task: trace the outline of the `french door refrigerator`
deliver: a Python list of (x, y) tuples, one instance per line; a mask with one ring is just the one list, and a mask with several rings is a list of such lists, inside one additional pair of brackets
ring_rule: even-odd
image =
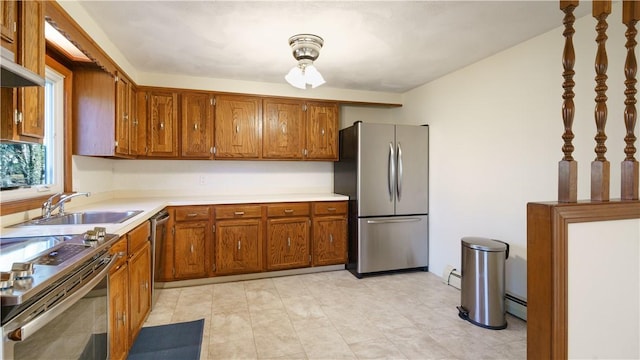
[(340, 160), (334, 164), (334, 192), (349, 196), (349, 260), (347, 268), (357, 277), (372, 273), (406, 269), (428, 269), (428, 126), (420, 126), (364, 123), (359, 121), (340, 131)]

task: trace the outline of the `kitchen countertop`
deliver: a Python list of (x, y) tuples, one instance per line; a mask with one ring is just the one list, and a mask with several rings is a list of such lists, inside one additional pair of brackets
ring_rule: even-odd
[(147, 220), (159, 211), (168, 206), (217, 205), (228, 204), (286, 202), (337, 201), (347, 201), (349, 197), (339, 194), (268, 194), (246, 195), (180, 196), (127, 198), (118, 198), (91, 203), (81, 207), (69, 208), (67, 213), (86, 211), (118, 211), (141, 210), (143, 211), (125, 222), (114, 224), (54, 225), (50, 226), (38, 225), (33, 226), (5, 227), (0, 229), (0, 237), (19, 237), (53, 235), (63, 235), (80, 234), (97, 226), (105, 227), (107, 233), (123, 235), (130, 231), (140, 224)]

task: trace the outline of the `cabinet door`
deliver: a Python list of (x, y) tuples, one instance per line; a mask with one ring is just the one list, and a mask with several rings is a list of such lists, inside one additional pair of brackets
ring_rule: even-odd
[[(44, 7), (41, 1), (19, 1), (20, 27), (20, 37), (18, 45), (18, 59), (23, 66), (36, 73), (44, 77), (45, 73), (45, 64)], [(27, 87), (17, 89), (18, 97), (18, 110), (21, 114), (21, 121), (18, 127), (18, 132), (21, 137), (27, 137), (41, 140), (44, 136), (44, 87)]]
[(128, 263), (129, 271), (130, 322), (129, 336), (130, 342), (133, 343), (147, 316), (150, 310), (151, 302), (151, 259), (150, 244), (147, 240), (143, 247), (132, 256)]
[(309, 218), (280, 218), (278, 219), (269, 219), (267, 222), (267, 269), (272, 270), (285, 269), (308, 266), (310, 262), (309, 233)]
[(249, 219), (245, 220), (232, 220), (218, 221), (216, 225), (216, 270), (218, 274), (228, 274), (237, 273), (258, 272), (262, 270), (262, 228), (260, 219)]
[[(2, 41), (2, 46), (13, 52), (15, 57), (15, 46), (16, 28), (17, 24), (16, 21), (17, 9), (16, 4), (16, 0), (3, 0), (0, 6), (0, 33)], [(15, 60), (15, 58), (11, 60)]]
[(306, 158), (314, 160), (338, 160), (338, 132), (339, 130), (337, 105), (333, 103), (307, 102), (306, 131)]
[(213, 95), (204, 93), (183, 93), (181, 103), (181, 124), (182, 135), (181, 156), (192, 158), (211, 158), (213, 145)]
[(209, 241), (209, 222), (184, 222), (184, 223), (175, 223), (174, 266), (175, 271), (174, 278), (179, 279), (197, 278), (207, 276), (207, 244)]
[(302, 159), (303, 155), (305, 135), (304, 130), (304, 120), (303, 105), (301, 101), (278, 99), (264, 99), (263, 104), (263, 158), (278, 159)]
[(131, 137), (131, 120), (130, 116), (131, 112), (130, 104), (131, 94), (131, 85), (128, 79), (120, 75), (117, 79), (116, 84), (116, 116), (115, 127), (116, 140), (115, 152), (116, 154), (125, 155), (129, 155), (131, 151), (131, 145), (130, 141)]
[(323, 265), (345, 264), (347, 260), (347, 220), (343, 217), (318, 217), (313, 219), (313, 266)]
[(144, 123), (141, 123), (138, 113), (137, 89), (130, 85), (129, 98), (129, 120), (130, 124), (129, 133), (129, 154), (133, 156), (140, 154), (139, 144), (139, 140), (140, 132), (144, 132)]
[(259, 158), (261, 154), (261, 100), (259, 97), (237, 96), (219, 96), (216, 98), (215, 115), (215, 158)]
[(149, 141), (149, 156), (170, 157), (175, 157), (178, 155), (177, 146), (178, 137), (177, 136), (177, 94), (172, 92), (167, 92), (153, 91), (149, 93), (149, 132), (150, 136)]
[(109, 334), (110, 358), (116, 360), (125, 359), (128, 351), (129, 338), (128, 335), (129, 330), (128, 317), (128, 268), (126, 263), (112, 270), (109, 276), (109, 323), (108, 321)]

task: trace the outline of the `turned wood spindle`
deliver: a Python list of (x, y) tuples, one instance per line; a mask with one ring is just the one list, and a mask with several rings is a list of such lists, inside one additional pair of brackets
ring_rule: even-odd
[(625, 34), (627, 40), (625, 45), (627, 52), (624, 71), (626, 79), (624, 121), (626, 129), (626, 135), (624, 139), (626, 144), (624, 151), (626, 156), (621, 165), (621, 200), (637, 200), (639, 197), (639, 165), (634, 156), (636, 149), (634, 145), (636, 138), (634, 134), (637, 116), (636, 107), (636, 86), (637, 63), (635, 55), (635, 47), (637, 43), (635, 39), (637, 34), (636, 24), (640, 18), (640, 5), (635, 1), (623, 0), (623, 10), (622, 21), (627, 27)]
[(562, 60), (564, 81), (562, 86), (564, 90), (563, 96), (562, 113), (563, 122), (565, 131), (562, 136), (564, 143), (562, 149), (564, 156), (559, 163), (558, 196), (558, 202), (577, 202), (577, 161), (574, 160), (572, 155), (574, 148), (572, 141), (574, 137), (572, 130), (575, 108), (573, 100), (575, 94), (573, 90), (575, 83), (573, 79), (574, 74), (575, 54), (573, 43), (573, 35), (575, 32), (573, 25), (575, 21), (574, 10), (578, 5), (578, 0), (564, 0), (560, 2), (560, 8), (565, 14), (563, 21), (565, 28), (563, 35), (565, 38), (565, 42)]
[(608, 25), (606, 20), (611, 11), (611, 0), (597, 1), (593, 1), (593, 17), (597, 19), (596, 31), (597, 31), (596, 43), (598, 44), (595, 63), (596, 79), (596, 96), (595, 119), (597, 132), (595, 137), (596, 143), (595, 151), (596, 153), (596, 158), (591, 164), (591, 200), (596, 201), (609, 201), (610, 165), (605, 156), (607, 150), (605, 143), (607, 137), (605, 133), (605, 129), (607, 118), (607, 99), (606, 92), (608, 88), (606, 84), (608, 60), (605, 46), (607, 38), (606, 32)]

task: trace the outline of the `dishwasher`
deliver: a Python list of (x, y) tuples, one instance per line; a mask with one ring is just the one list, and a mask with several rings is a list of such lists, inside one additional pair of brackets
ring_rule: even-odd
[(160, 293), (156, 290), (158, 286), (157, 281), (159, 274), (159, 269), (162, 265), (164, 261), (163, 258), (164, 256), (163, 251), (167, 236), (167, 224), (170, 216), (167, 210), (163, 210), (150, 217), (151, 229), (151, 237), (150, 237), (152, 253), (152, 272), (151, 276), (152, 282), (152, 309), (155, 304)]

